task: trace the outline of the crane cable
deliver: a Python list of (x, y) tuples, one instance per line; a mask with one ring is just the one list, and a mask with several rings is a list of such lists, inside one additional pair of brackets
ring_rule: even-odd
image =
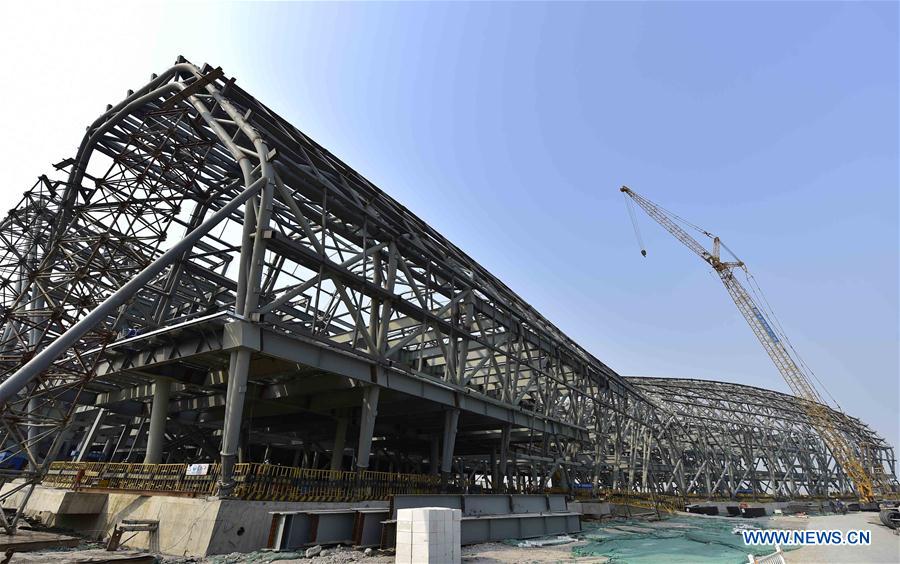
[[(719, 243), (736, 261), (740, 262), (751, 292), (755, 296), (756, 300), (774, 322), (779, 338), (786, 344), (799, 364), (818, 384), (818, 388), (824, 392), (838, 410), (843, 412), (842, 408), (838, 402), (825, 385), (799, 354), (785, 332), (778, 317), (753, 276), (740, 259), (721, 239)], [(652, 203), (655, 207), (666, 215), (688, 227), (712, 239), (715, 235), (658, 204)], [(627, 206), (643, 256), (646, 256), (646, 251), (639, 231), (632, 200), (627, 193), (623, 193), (626, 199)]]
[(631, 220), (640, 251), (643, 257), (647, 257), (647, 252), (640, 232), (634, 207), (634, 203), (627, 193), (622, 192), (625, 199), (626, 206)]

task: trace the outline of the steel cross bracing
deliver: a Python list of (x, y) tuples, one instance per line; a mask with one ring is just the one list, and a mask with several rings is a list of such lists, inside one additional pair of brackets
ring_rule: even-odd
[[(400, 371), (464, 394), (477, 395), (569, 431), (567, 438), (551, 437), (543, 450), (572, 451), (566, 440), (587, 438), (594, 408), (605, 394), (635, 394), (615, 373), (572, 341), (492, 275), (414, 215), (211, 68), (181, 62), (109, 110), (90, 127), (76, 156), (58, 164), (59, 178), (43, 177), (2, 224), (3, 249), (3, 399), (9, 442), (19, 445), (37, 473), (47, 450), (61, 446), (60, 431), (75, 417), (81, 399), (143, 384), (149, 379), (135, 370), (107, 378), (96, 370), (123, 353), (107, 354), (107, 348), (129, 338), (225, 312), (231, 323), (258, 326), (366, 360), (381, 371)], [(250, 350), (242, 340), (229, 356), (227, 404), (245, 394)], [(103, 301), (145, 269), (156, 269), (141, 286), (96, 315)], [(246, 190), (254, 190), (249, 205), (231, 210), (214, 226), (205, 226), (211, 216)], [(204, 228), (202, 235), (176, 256), (165, 257), (179, 239)], [(226, 459), (234, 458), (234, 440), (229, 443), (228, 420), (222, 450)], [(75, 326), (91, 312), (95, 319), (92, 327)]]
[[(685, 446), (685, 422), (649, 401), (642, 392), (578, 345), (485, 269), (416, 216), (211, 67), (181, 61), (108, 110), (89, 127), (76, 155), (57, 164), (55, 174), (42, 176), (0, 224), (0, 414), (5, 461), (0, 464), (3, 477), (30, 491), (53, 459), (98, 456), (105, 460), (221, 461), (220, 495), (231, 492), (231, 466), (258, 446), (295, 450), (297, 464), (321, 465), (320, 454), (341, 467), (348, 426), (356, 444), (351, 463), (362, 469), (389, 459), (410, 470), (426, 460), (443, 473), (470, 473), (496, 451), (489, 473), (509, 486), (590, 483), (604, 487), (687, 491), (698, 446)], [(322, 438), (321, 421), (335, 426), (334, 440)]]
[[(663, 378), (629, 378), (660, 410), (669, 413), (678, 431), (670, 439), (679, 445), (681, 469), (685, 482), (672, 489), (675, 476), (663, 474), (665, 490), (692, 494), (731, 497), (740, 493), (762, 494), (782, 498), (836, 494), (853, 495), (853, 485), (833, 458), (803, 406), (803, 400), (787, 394), (732, 383)], [(872, 475), (878, 476), (883, 492), (898, 492), (893, 447), (858, 419), (833, 410), (832, 416), (841, 423), (837, 431), (844, 434), (848, 443), (856, 446), (858, 455)]]

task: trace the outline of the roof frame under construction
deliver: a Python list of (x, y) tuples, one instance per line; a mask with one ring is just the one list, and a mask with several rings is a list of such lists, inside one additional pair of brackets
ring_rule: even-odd
[[(492, 490), (585, 485), (660, 493), (733, 495), (748, 487), (756, 493), (786, 496), (852, 492), (852, 486), (816, 443), (800, 417), (769, 418), (725, 401), (674, 408), (677, 397), (723, 390), (624, 378), (569, 338), (503, 283), (415, 215), (210, 66), (199, 67), (183, 60), (110, 108), (90, 126), (76, 154), (39, 179), (0, 224), (0, 417), (6, 455), (25, 460), (21, 468), (1, 467), (3, 478), (33, 488), (55, 459), (220, 463), (218, 496), (233, 494), (235, 464), (248, 461), (323, 468), (441, 474), (445, 486), (464, 476)], [(845, 432), (891, 487), (896, 488), (893, 449), (859, 421), (845, 416)], [(770, 419), (780, 441), (770, 470), (780, 477), (764, 480), (733, 433), (766, 430)], [(728, 488), (714, 475), (726, 468)], [(754, 418), (728, 425), (725, 417)]]

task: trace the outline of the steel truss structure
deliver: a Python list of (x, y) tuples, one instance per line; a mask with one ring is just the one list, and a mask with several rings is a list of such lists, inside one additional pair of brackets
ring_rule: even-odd
[[(801, 403), (805, 401), (789, 394), (733, 383), (674, 378), (627, 378), (664, 414), (664, 424), (675, 430), (670, 436), (679, 458), (668, 460), (672, 470), (665, 479), (674, 483), (674, 490), (686, 494), (730, 498), (740, 494), (764, 495), (780, 498), (797, 498), (806, 496), (849, 495), (854, 492), (851, 482), (833, 458)], [(898, 492), (893, 447), (860, 420), (836, 411), (830, 410), (841, 423), (838, 429), (856, 447), (860, 458), (885, 492)], [(662, 490), (673, 490), (673, 483), (657, 484)]]
[[(33, 488), (53, 459), (195, 462), (220, 462), (219, 495), (230, 495), (236, 461), (269, 461), (296, 466), (480, 475), (494, 491), (586, 483), (615, 488), (697, 492), (720, 465), (709, 461), (696, 479), (690, 475), (703, 451), (688, 414), (676, 415), (659, 406), (657, 389), (623, 378), (577, 344), (484, 268), (401, 205), (210, 66), (198, 67), (182, 59), (104, 113), (88, 129), (76, 155), (55, 165), (55, 174), (42, 176), (0, 224), (0, 393), (4, 462), (5, 496), (17, 488)], [(743, 484), (785, 492), (784, 480), (843, 487), (838, 471), (829, 478), (787, 470), (764, 485), (759, 476), (716, 482), (708, 491), (736, 492)], [(881, 450), (872, 460), (887, 460), (883, 441), (871, 439)], [(735, 474), (738, 454), (729, 454), (726, 464)]]

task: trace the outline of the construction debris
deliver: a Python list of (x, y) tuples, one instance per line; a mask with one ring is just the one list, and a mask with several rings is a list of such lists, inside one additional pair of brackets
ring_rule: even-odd
[(522, 548), (540, 548), (550, 546), (555, 546), (572, 543), (576, 541), (576, 539), (567, 535), (556, 536), (556, 537), (540, 539), (534, 539), (517, 542), (515, 546)]

